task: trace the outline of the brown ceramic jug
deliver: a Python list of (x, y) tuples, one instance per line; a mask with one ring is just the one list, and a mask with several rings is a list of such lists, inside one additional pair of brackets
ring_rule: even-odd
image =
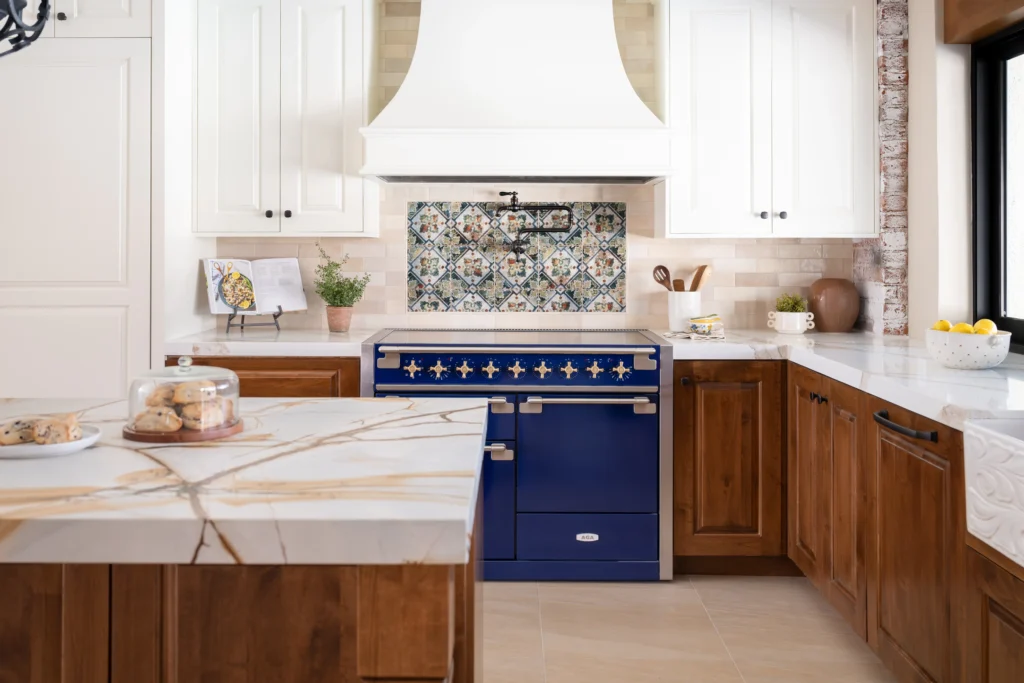
[(855, 285), (849, 280), (838, 278), (822, 278), (811, 284), (811, 294), (809, 298), (810, 311), (814, 313), (817, 331), (826, 333), (851, 331), (856, 323), (860, 309), (860, 297)]

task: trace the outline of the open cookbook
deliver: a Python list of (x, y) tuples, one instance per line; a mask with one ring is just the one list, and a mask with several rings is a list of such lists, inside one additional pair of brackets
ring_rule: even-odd
[(257, 260), (223, 259), (204, 259), (204, 266), (211, 314), (246, 314), (253, 315), (277, 313), (279, 309), (285, 312), (307, 310), (307, 301), (303, 290), (298, 260), (294, 258), (273, 258)]

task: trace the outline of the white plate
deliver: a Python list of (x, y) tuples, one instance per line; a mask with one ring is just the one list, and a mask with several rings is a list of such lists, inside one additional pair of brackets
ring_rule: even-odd
[(91, 425), (82, 425), (82, 438), (78, 441), (56, 444), (42, 445), (31, 443), (9, 446), (0, 446), (0, 460), (9, 459), (29, 459), (58, 457), (73, 454), (89, 448), (97, 442), (101, 435), (101, 431), (98, 427)]

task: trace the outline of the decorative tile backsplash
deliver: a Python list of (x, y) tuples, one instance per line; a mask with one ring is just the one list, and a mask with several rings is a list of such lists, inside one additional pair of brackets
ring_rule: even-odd
[(591, 312), (622, 313), (626, 311), (626, 203), (568, 202), (573, 214), (570, 232), (524, 235), (522, 255), (512, 253), (517, 233), (521, 228), (565, 227), (565, 213), (522, 211), (497, 215), (497, 202), (409, 202), (408, 207), (408, 311), (413, 312), (559, 312), (568, 313)]

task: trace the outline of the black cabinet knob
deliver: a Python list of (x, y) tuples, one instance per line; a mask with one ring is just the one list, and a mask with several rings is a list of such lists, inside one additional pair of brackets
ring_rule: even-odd
[(809, 397), (810, 401), (815, 402), (819, 402), (820, 396), (820, 395), (815, 392), (810, 392)]
[(820, 395), (818, 397), (818, 403), (821, 404), (826, 404), (828, 403), (828, 399), (826, 396)]
[(764, 211), (760, 213), (760, 218), (766, 221), (769, 217), (769, 213), (766, 211)]
[(788, 218), (788, 213), (785, 211), (783, 211), (779, 213), (779, 218), (784, 220)]
[(68, 17), (66, 13), (62, 12), (58, 12), (56, 16), (59, 21), (66, 21)]
[(274, 214), (272, 210), (268, 210), (267, 212), (266, 210), (265, 216), (268, 218), (273, 218)]
[(689, 386), (691, 381), (690, 382), (690, 378), (686, 377), (684, 377), (680, 379), (680, 385), (683, 386)]
[(291, 218), (292, 216), (292, 211), (290, 210), (286, 210), (284, 213), (284, 217), (287, 218)]

